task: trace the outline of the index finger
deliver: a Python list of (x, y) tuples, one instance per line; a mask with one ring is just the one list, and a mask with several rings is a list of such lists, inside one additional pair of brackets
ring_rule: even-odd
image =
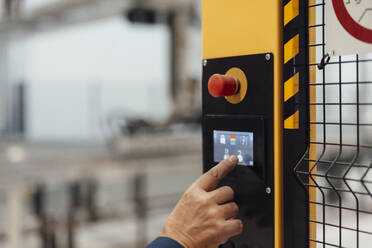
[(204, 174), (198, 179), (196, 183), (203, 189), (208, 192), (214, 190), (217, 186), (220, 181), (234, 168), (238, 162), (238, 160), (237, 156), (230, 156), (230, 157), (224, 160)]

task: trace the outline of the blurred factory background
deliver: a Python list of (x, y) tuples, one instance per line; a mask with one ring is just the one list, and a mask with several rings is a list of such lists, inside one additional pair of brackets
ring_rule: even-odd
[(187, 186), (201, 174), (201, 129), (200, 125), (201, 107), (201, 56), (200, 1), (185, 0), (0, 0), (0, 243), (0, 247), (15, 248), (23, 247), (32, 248), (81, 248), (142, 247), (161, 232), (163, 222)]

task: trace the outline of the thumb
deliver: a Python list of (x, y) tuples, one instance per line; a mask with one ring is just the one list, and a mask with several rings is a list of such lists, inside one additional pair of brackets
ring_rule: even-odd
[(220, 181), (234, 168), (238, 162), (238, 160), (237, 156), (232, 156), (224, 160), (204, 174), (196, 181), (196, 184), (203, 189), (208, 192), (214, 190), (217, 186)]

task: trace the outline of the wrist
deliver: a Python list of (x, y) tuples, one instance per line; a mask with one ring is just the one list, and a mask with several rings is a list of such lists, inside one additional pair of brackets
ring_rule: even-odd
[(165, 224), (163, 228), (161, 236), (164, 237), (166, 237), (172, 239), (176, 241), (184, 247), (187, 248), (197, 248), (194, 244), (194, 242), (192, 238), (188, 235), (171, 226), (167, 224)]

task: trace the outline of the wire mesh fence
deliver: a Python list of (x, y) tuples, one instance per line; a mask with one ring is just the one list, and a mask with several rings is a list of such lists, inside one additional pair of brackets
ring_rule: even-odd
[(305, 85), (310, 93), (308, 104), (310, 111), (310, 118), (307, 124), (310, 130), (308, 150), (299, 163), (295, 166), (295, 174), (298, 178), (308, 193), (310, 212), (307, 220), (310, 226), (309, 247), (329, 247), (366, 248), (372, 246), (372, 72), (372, 54), (357, 54), (345, 56), (329, 56), (326, 52), (326, 26), (325, 9), (327, 4), (331, 4), (331, 0), (308, 0), (306, 4), (307, 13), (314, 18), (308, 22), (304, 28), (309, 35), (309, 40), (307, 45), (308, 57), (307, 69), (309, 73), (308, 80), (300, 83)]

